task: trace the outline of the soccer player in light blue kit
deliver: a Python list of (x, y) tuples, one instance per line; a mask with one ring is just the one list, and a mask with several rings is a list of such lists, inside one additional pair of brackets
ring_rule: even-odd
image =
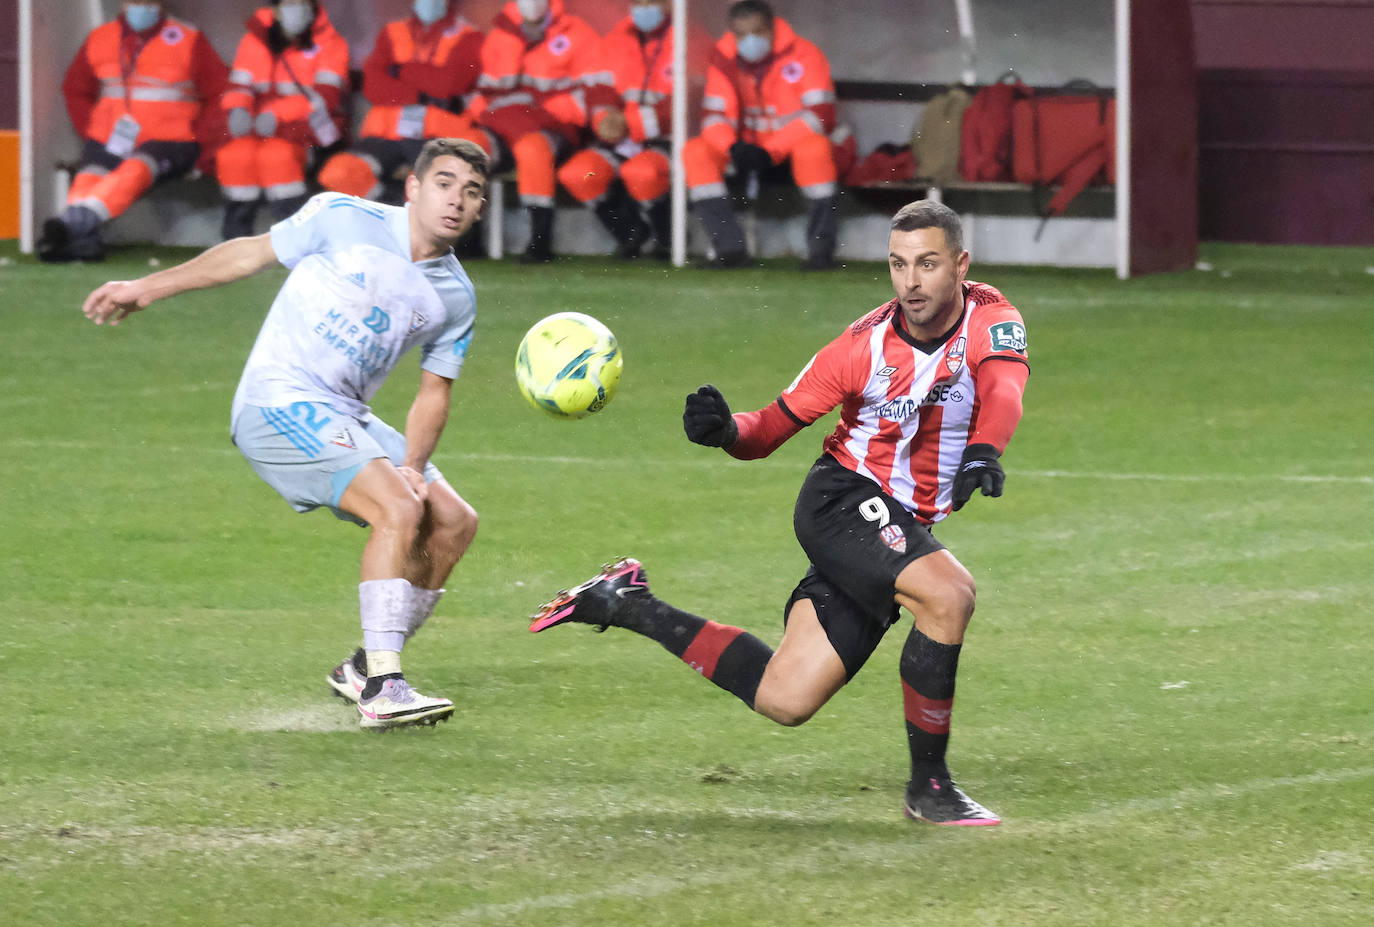
[[(425, 145), (406, 181), (407, 206), (390, 207), (342, 194), (321, 194), (265, 234), (229, 240), (180, 265), (135, 280), (106, 282), (86, 299), (82, 312), (97, 324), (113, 324), (163, 298), (243, 279), (278, 261), (292, 270), (274, 301), (250, 355), (233, 402), (231, 437), (257, 473), (299, 512), (326, 506), (339, 517), (371, 527), (362, 555), (359, 595), (364, 646), (328, 674), (333, 690), (357, 703), (365, 729), (436, 723), (453, 714), (451, 700), (418, 694), (401, 673), (400, 650), (432, 613), (450, 573), (473, 539), (478, 517), (429, 460), (449, 415), (451, 386), (461, 369), (474, 327), (475, 301), (472, 283), (451, 250), (480, 214), (489, 162), (481, 148), (463, 140), (435, 139)], [(372, 414), (367, 405), (404, 353), (417, 346), (422, 349), (421, 380), (403, 435)]]

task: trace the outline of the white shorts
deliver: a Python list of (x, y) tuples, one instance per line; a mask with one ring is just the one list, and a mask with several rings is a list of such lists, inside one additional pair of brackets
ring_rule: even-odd
[[(286, 407), (272, 408), (245, 405), (231, 426), (231, 438), (256, 473), (298, 511), (303, 513), (323, 506), (331, 509), (338, 518), (364, 525), (364, 521), (338, 508), (339, 501), (356, 474), (373, 459), (388, 458), (399, 467), (404, 461), (406, 442), (402, 434), (374, 415), (364, 421), (336, 411), (324, 403), (300, 401)], [(443, 478), (434, 464), (428, 462), (423, 474), (427, 483)]]

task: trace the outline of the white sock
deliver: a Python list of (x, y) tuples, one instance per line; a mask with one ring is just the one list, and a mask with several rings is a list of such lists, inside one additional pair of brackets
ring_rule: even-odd
[(444, 588), (436, 589), (429, 589), (424, 587), (412, 586), (410, 604), (407, 619), (408, 629), (406, 635), (407, 639), (415, 634), (433, 613), (439, 600), (445, 592)]
[(403, 648), (409, 626), (408, 618), (412, 586), (406, 579), (397, 578), (365, 581), (359, 584), (360, 614), (364, 641), (364, 648), (370, 656), (373, 651), (390, 651), (399, 653)]
[(367, 651), (367, 676), (372, 677), (401, 673), (400, 653), (393, 651), (385, 650)]

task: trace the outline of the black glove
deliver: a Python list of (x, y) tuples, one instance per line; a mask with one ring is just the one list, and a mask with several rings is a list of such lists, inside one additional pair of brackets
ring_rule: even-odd
[(976, 489), (980, 488), (984, 496), (999, 497), (1002, 493), (1005, 475), (998, 461), (1000, 455), (992, 445), (980, 443), (967, 446), (954, 479), (953, 490), (953, 510), (958, 511), (971, 497)]
[(683, 419), (684, 430), (689, 440), (703, 446), (730, 448), (738, 438), (738, 430), (724, 397), (713, 385), (707, 384), (686, 397)]

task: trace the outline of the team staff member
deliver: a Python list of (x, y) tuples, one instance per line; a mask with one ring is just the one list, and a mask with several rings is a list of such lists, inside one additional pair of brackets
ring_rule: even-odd
[(215, 121), (204, 119), (207, 109), (213, 114), (229, 71), (202, 33), (194, 26), (166, 15), (163, 3), (124, 1), (117, 19), (93, 29), (65, 73), (62, 90), (72, 125), (84, 141), (80, 163), (70, 185), (64, 215), (47, 220), (36, 249), (41, 261), (103, 260), (102, 224), (121, 215), (155, 183), (185, 174), (195, 166), (202, 150), (199, 141)]
[(350, 150), (333, 155), (321, 169), (317, 178), (323, 188), (373, 199), (393, 200), (393, 180), (411, 165), (426, 139), (470, 134), (472, 122), (466, 110), (478, 76), (483, 35), (458, 14), (458, 0), (413, 0), (411, 16), (385, 24), (363, 66), (362, 93), (370, 107), (359, 132), (359, 140)]
[(259, 202), (264, 197), (275, 219), (287, 218), (303, 205), (307, 197), (306, 168), (315, 149), (333, 147), (344, 135), (350, 47), (334, 28), (319, 0), (276, 0), (256, 11), (247, 24), (247, 31), (237, 49), (228, 87), (222, 99), (231, 140), (217, 153), (217, 176), (226, 205), (223, 232), (226, 239), (251, 235)]
[(837, 172), (830, 134), (835, 127), (835, 94), (828, 60), (817, 46), (801, 37), (762, 0), (738, 0), (728, 11), (729, 31), (719, 40), (707, 75), (700, 135), (686, 142), (683, 155), (689, 199), (711, 239), (718, 266), (737, 266), (747, 259), (743, 233), (734, 214), (725, 183), (725, 168), (732, 161), (753, 187), (761, 179), (769, 179), (784, 162), (790, 162), (792, 177), (809, 203), (806, 270), (833, 268), (836, 243), (835, 201)]
[[(235, 394), (231, 416), (233, 441), (257, 473), (299, 512), (326, 506), (341, 518), (371, 526), (362, 557), (359, 596), (364, 648), (329, 674), (331, 686), (357, 703), (361, 727), (378, 728), (440, 721), (454, 711), (450, 700), (423, 695), (410, 688), (401, 673), (400, 650), (432, 613), (448, 575), (473, 540), (478, 517), (430, 461), (449, 414), (451, 388), (463, 365), (475, 322), (474, 287), (451, 250), (482, 209), (487, 170), (487, 157), (474, 143), (439, 138), (425, 145), (406, 184), (407, 206), (391, 207), (337, 193), (321, 194), (268, 233), (222, 243), (181, 265), (136, 280), (108, 282), (87, 297), (82, 312), (96, 324), (115, 323), (161, 299), (242, 279), (278, 262), (291, 269), (263, 324)], [(402, 435), (371, 413), (368, 403), (404, 354), (421, 347), (420, 384)]]
[[(652, 229), (656, 257), (667, 258), (671, 239), (669, 188), (670, 174), (673, 37), (669, 0), (630, 0), (628, 15), (602, 39), (601, 62), (610, 69), (612, 85), (600, 85), (591, 97), (591, 125), (596, 138), (594, 145), (577, 153), (558, 170), (559, 181), (580, 202), (591, 205), (598, 218), (616, 238), (619, 257), (636, 258)], [(648, 214), (648, 227), (641, 216), (641, 208)]]
[(949, 825), (989, 825), (1001, 820), (954, 785), (946, 761), (956, 671), (965, 632), (974, 608), (974, 581), (967, 571), (931, 533), (930, 526), (963, 506), (975, 492), (999, 497), (1005, 479), (999, 460), (1020, 419), (1028, 367), (1025, 331), (1020, 315), (994, 287), (966, 280), (969, 263), (958, 216), (942, 204), (919, 200), (900, 209), (891, 222), (889, 265), (896, 298), (861, 317), (816, 354), (778, 399), (759, 411), (732, 415), (721, 393), (708, 384), (687, 398), (683, 420), (688, 439), (744, 459), (761, 458), (839, 405), (842, 417), (801, 488), (794, 515), (795, 534), (812, 563), (785, 607), (785, 631), (776, 653), (753, 635), (681, 611), (650, 594), (642, 565), (622, 559), (579, 588), (556, 597), (533, 616), (532, 632), (570, 621), (626, 628), (648, 636), (764, 716), (787, 726), (805, 722), (859, 671), (904, 607), (915, 619), (899, 660), (911, 769), (903, 807), (909, 816)]
[(597, 58), (601, 38), (585, 21), (567, 11), (563, 0), (515, 0), (502, 8), (481, 48), (482, 71), (477, 84), (486, 104), (476, 119), (480, 130), (465, 136), (479, 143), (492, 157), (494, 174), (516, 168), (519, 196), (529, 215), (532, 233), (521, 260), (535, 263), (554, 259), (552, 243), (557, 164), (575, 149), (588, 125), (585, 92), (609, 80)]

